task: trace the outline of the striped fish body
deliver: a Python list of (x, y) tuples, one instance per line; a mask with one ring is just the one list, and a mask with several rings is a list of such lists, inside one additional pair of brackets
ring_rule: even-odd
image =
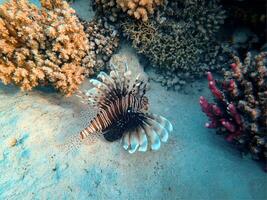
[(147, 82), (141, 79), (141, 75), (138, 75), (134, 81), (128, 67), (126, 63), (124, 67), (111, 65), (112, 69), (109, 75), (104, 72), (100, 72), (96, 79), (91, 79), (90, 82), (95, 87), (84, 93), (81, 92), (76, 95), (81, 98), (83, 102), (87, 103), (96, 108), (97, 108), (98, 112), (90, 122), (87, 128), (80, 132), (79, 137), (73, 138), (70, 143), (74, 143), (80, 145), (84, 139), (89, 139), (90, 143), (100, 136), (104, 136), (107, 141), (114, 141), (121, 138), (121, 142), (124, 149), (131, 153), (138, 151), (144, 152), (148, 150), (149, 146), (153, 150), (157, 150), (161, 147), (161, 142), (166, 142), (168, 139), (169, 133), (173, 131), (172, 124), (165, 118), (159, 115), (148, 113), (148, 99), (145, 95), (146, 91)]
[(145, 115), (142, 111), (146, 108), (146, 97), (138, 98), (131, 94), (127, 94), (127, 95), (117, 99), (116, 101), (102, 108), (94, 118), (90, 122), (89, 126), (79, 133), (82, 140), (83, 139), (95, 133), (100, 132), (104, 134), (105, 139), (112, 142), (121, 138), (126, 130), (129, 131), (133, 129), (140, 124), (141, 124), (145, 117)]

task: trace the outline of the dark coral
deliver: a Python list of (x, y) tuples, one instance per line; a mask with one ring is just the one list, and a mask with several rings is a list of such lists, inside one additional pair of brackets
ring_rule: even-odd
[(122, 13), (120, 8), (118, 7), (117, 6), (116, 0), (93, 0), (92, 3), (93, 3), (93, 7), (96, 12), (98, 16), (100, 16), (106, 20), (104, 21), (115, 22), (116, 22)]
[[(113, 26), (106, 23), (101, 19), (95, 19), (89, 22), (80, 19), (81, 22), (84, 27), (84, 31), (89, 41), (89, 48), (88, 65), (91, 65), (90, 66), (86, 68), (90, 70), (96, 69), (98, 71), (102, 70), (107, 67), (108, 67), (108, 63), (112, 55), (115, 53), (119, 46), (119, 36), (118, 32)], [(92, 74), (92, 72), (88, 71), (87, 74)]]
[(267, 16), (266, 9), (267, 5), (267, 1), (263, 0), (258, 0), (256, 3), (255, 0), (234, 1), (222, 0), (222, 4), (223, 4), (228, 14), (227, 21), (227, 23), (230, 23), (234, 25), (245, 26), (249, 27), (258, 34), (261, 35), (265, 34), (265, 38), (266, 40), (267, 28), (266, 24)]
[[(234, 31), (234, 32), (229, 39), (234, 48), (239, 52), (239, 55), (245, 55), (249, 51), (255, 50), (266, 51), (263, 49), (261, 49), (262, 45), (266, 43), (267, 39), (267, 14), (266, 9), (267, 5), (267, 1), (263, 0), (250, 0), (236, 1), (222, 0), (222, 4), (226, 10), (227, 16), (225, 23), (226, 28), (229, 32)], [(242, 41), (236, 41), (236, 35), (239, 31), (242, 34), (246, 33), (247, 35), (246, 41), (240, 42)]]
[(223, 81), (216, 81), (210, 72), (208, 74), (209, 87), (215, 99), (215, 103), (209, 103), (204, 97), (200, 96), (200, 103), (202, 110), (209, 118), (210, 122), (205, 124), (207, 128), (215, 128), (220, 133), (224, 134), (229, 142), (233, 142), (242, 152), (246, 153), (250, 152), (254, 159), (263, 160), (265, 163), (265, 170), (267, 170), (267, 71), (265, 63), (267, 54), (267, 52), (262, 52), (253, 59), (249, 53), (245, 59), (243, 64), (235, 55), (233, 64), (231, 64), (232, 71), (225, 71), (225, 77)]
[(161, 72), (162, 76), (156, 80), (169, 87), (175, 87), (179, 89), (181, 85), (185, 84), (185, 79), (190, 80), (202, 75), (208, 70), (217, 71), (222, 67), (217, 61), (222, 59), (223, 49), (215, 40), (215, 35), (224, 21), (225, 15), (224, 11), (217, 1), (199, 1), (195, 0), (189, 1), (183, 1), (178, 0), (174, 1), (169, 1), (165, 8), (157, 12), (154, 17), (147, 22), (136, 21), (127, 19), (122, 25), (124, 35), (132, 41), (133, 45), (139, 52), (150, 60), (153, 66)]

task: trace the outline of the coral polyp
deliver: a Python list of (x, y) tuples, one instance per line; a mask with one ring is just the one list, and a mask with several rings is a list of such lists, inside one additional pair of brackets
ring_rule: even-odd
[(96, 115), (90, 122), (88, 127), (81, 131), (77, 137), (72, 142), (81, 142), (86, 139), (93, 140), (99, 136), (103, 136), (106, 140), (111, 142), (116, 140), (121, 139), (124, 149), (131, 153), (137, 152), (137, 150), (142, 152), (147, 151), (149, 147), (153, 150), (157, 150), (161, 147), (161, 142), (167, 142), (169, 133), (173, 130), (172, 124), (165, 118), (159, 115), (153, 114), (148, 112), (149, 103), (146, 95), (147, 82), (142, 79), (140, 74), (133, 81), (131, 72), (128, 68), (127, 64), (123, 65), (111, 65), (112, 70), (109, 75), (104, 72), (99, 72), (98, 79), (91, 79), (90, 82), (95, 86), (87, 92), (80, 92), (77, 96), (81, 98), (92, 106), (98, 109), (98, 113)]
[[(210, 122), (205, 124), (207, 128), (216, 128), (221, 133), (225, 134), (228, 141), (235, 143), (242, 152), (250, 152), (255, 160), (263, 160), (266, 164), (267, 160), (267, 82), (266, 84), (267, 76), (267, 70), (264, 62), (267, 55), (267, 52), (263, 52), (256, 56), (253, 61), (250, 54), (248, 54), (243, 64), (238, 57), (234, 56), (234, 63), (231, 65), (232, 71), (225, 71), (225, 80), (221, 82), (221, 87), (217, 86), (218, 81), (214, 79), (211, 73), (208, 73), (209, 88), (215, 98), (215, 103), (209, 103), (204, 97), (200, 97), (200, 103), (202, 110), (209, 118)], [(264, 169), (267, 170), (267, 164)]]

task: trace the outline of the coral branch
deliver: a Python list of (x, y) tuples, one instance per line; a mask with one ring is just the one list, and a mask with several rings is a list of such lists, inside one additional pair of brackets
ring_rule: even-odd
[(74, 92), (84, 79), (84, 59), (87, 55), (89, 46), (88, 41), (82, 27), (74, 13), (76, 12), (64, 1), (58, 0), (41, 0), (42, 9), (38, 9), (37, 7), (25, 0), (21, 1), (11, 0), (0, 6), (0, 79), (5, 84), (13, 83), (20, 86), (22, 90), (30, 90), (38, 85), (49, 82), (55, 87), (67, 95), (70, 95)]
[(226, 135), (226, 140), (237, 144), (244, 153), (250, 151), (254, 158), (267, 162), (267, 84), (266, 82), (267, 78), (266, 67), (264, 64), (266, 60), (267, 52), (264, 52), (256, 56), (253, 61), (250, 54), (248, 54), (243, 64), (238, 57), (234, 57), (234, 63), (230, 65), (232, 70), (232, 71), (225, 71), (225, 80), (222, 81), (222, 85), (220, 88), (216, 86), (216, 82), (210, 72), (207, 73), (207, 78), (209, 82), (209, 88), (215, 99), (216, 103), (209, 103), (202, 95), (200, 98), (200, 105), (202, 110), (208, 117), (210, 122), (204, 125), (208, 128), (215, 128)]

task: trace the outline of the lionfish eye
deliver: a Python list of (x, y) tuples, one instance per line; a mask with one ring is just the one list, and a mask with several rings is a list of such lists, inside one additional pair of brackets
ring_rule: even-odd
[(127, 113), (129, 113), (133, 110), (132, 109), (130, 106), (127, 110)]

